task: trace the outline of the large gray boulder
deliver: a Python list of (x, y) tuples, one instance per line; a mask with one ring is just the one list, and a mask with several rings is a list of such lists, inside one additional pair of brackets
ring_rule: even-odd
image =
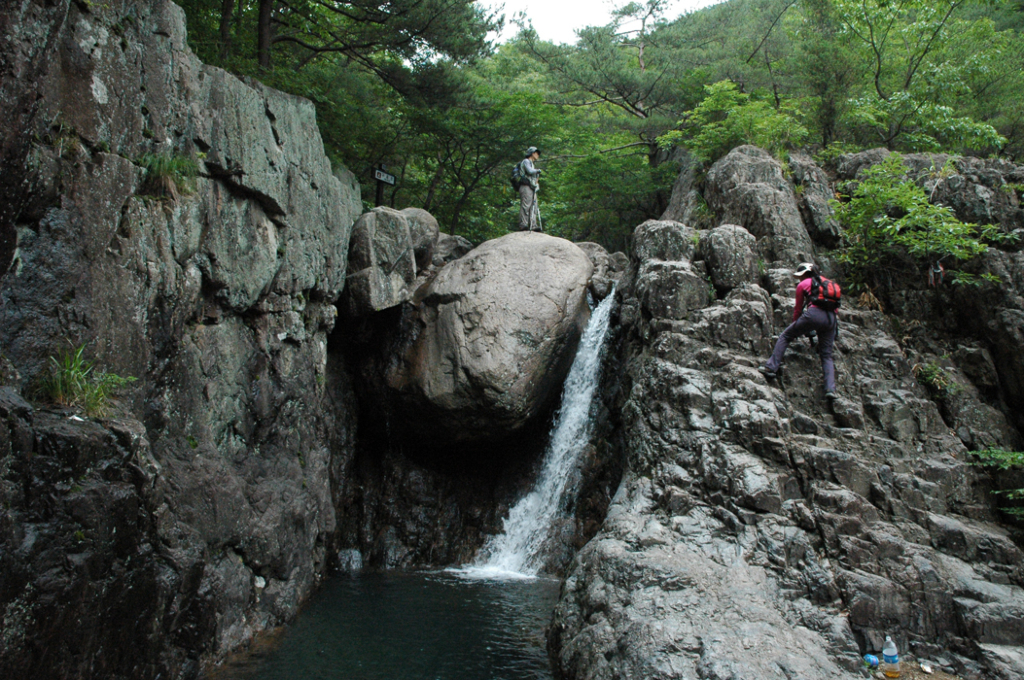
[(438, 432), (447, 440), (468, 441), (492, 439), (516, 432), (553, 404), (573, 358), (576, 345), (590, 315), (585, 293), (594, 268), (583, 251), (568, 241), (543, 234), (514, 233), (486, 242), (443, 268), (424, 291), (412, 325), (423, 328), (403, 352), (400, 361), (391, 362), (385, 379), (404, 415), (429, 431)]
[(649, 260), (680, 261), (692, 261), (699, 239), (699, 231), (682, 223), (669, 220), (648, 220), (637, 227), (634, 232), (633, 247), (633, 256), (635, 260), (642, 262)]
[(781, 164), (766, 151), (752, 146), (742, 146), (734, 149), (712, 166), (708, 173), (704, 196), (721, 223), (739, 224), (756, 237), (759, 254), (767, 261), (781, 261), (792, 263), (814, 260), (814, 248), (803, 222), (793, 189), (786, 178)]
[(836, 197), (827, 175), (806, 152), (795, 151), (790, 154), (789, 164), (794, 184), (798, 189), (798, 201), (800, 210), (809, 233), (816, 242), (832, 247), (837, 246), (842, 235), (842, 227), (836, 219), (829, 202)]
[(755, 283), (759, 276), (758, 262), (754, 250), (757, 240), (745, 229), (735, 225), (722, 225), (703, 234), (700, 241), (700, 249), (706, 263), (711, 281), (719, 293), (725, 294), (743, 283)]
[(405, 214), (387, 207), (379, 207), (360, 217), (353, 227), (349, 255), (349, 272), (346, 296), (348, 311), (352, 316), (360, 316), (396, 306), (410, 298), (417, 275), (417, 259), (408, 221)]
[(409, 226), (410, 236), (415, 255), (417, 270), (427, 269), (432, 263), (434, 253), (439, 237), (440, 232), (437, 220), (426, 210), (414, 207), (409, 207), (400, 211), (407, 221)]

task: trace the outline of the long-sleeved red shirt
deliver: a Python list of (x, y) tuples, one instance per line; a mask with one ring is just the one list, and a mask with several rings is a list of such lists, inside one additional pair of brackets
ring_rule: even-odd
[(812, 277), (807, 277), (797, 284), (795, 296), (795, 306), (792, 321), (796, 321), (800, 316), (804, 309), (804, 300), (805, 296), (809, 296), (813, 280)]

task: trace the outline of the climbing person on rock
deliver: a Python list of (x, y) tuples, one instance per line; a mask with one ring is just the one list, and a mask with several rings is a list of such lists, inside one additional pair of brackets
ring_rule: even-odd
[(520, 198), (519, 231), (542, 231), (537, 200), (537, 193), (539, 189), (539, 176), (542, 171), (534, 167), (534, 162), (540, 159), (540, 152), (536, 147), (532, 146), (526, 150), (525, 158), (519, 163), (520, 182), (518, 187)]
[(770, 358), (759, 370), (766, 378), (775, 379), (781, 370), (788, 345), (795, 339), (813, 332), (817, 334), (817, 348), (821, 361), (824, 380), (825, 397), (831, 400), (837, 397), (833, 353), (833, 347), (838, 326), (836, 311), (839, 305), (840, 290), (837, 284), (821, 276), (819, 268), (811, 263), (801, 263), (792, 274), (800, 280), (796, 288), (793, 321), (780, 335)]

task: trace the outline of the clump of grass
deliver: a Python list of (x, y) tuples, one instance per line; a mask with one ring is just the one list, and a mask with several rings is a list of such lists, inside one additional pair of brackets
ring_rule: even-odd
[(912, 369), (918, 381), (937, 397), (943, 397), (955, 395), (962, 391), (962, 386), (954, 380), (951, 374), (939, 364), (932, 362), (917, 364)]
[(88, 416), (103, 416), (108, 413), (113, 395), (128, 384), (135, 381), (136, 377), (124, 377), (114, 374), (97, 371), (94, 363), (84, 359), (85, 344), (76, 349), (67, 351), (58, 357), (50, 357), (49, 372), (42, 380), (42, 391), (46, 397), (58, 404), (82, 409)]
[(145, 171), (144, 190), (147, 194), (162, 197), (166, 197), (176, 201), (180, 195), (187, 195), (193, 193), (195, 189), (195, 178), (200, 170), (197, 160), (189, 155), (170, 152), (155, 154), (144, 154), (137, 162)]

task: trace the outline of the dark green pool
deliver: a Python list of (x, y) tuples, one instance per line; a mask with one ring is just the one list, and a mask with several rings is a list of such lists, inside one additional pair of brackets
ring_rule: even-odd
[(469, 580), (447, 572), (391, 572), (337, 577), (329, 582), (291, 625), (271, 643), (209, 676), (222, 680), (548, 680), (552, 677), (546, 653), (544, 633), (558, 596), (558, 581), (544, 579), (501, 581)]

